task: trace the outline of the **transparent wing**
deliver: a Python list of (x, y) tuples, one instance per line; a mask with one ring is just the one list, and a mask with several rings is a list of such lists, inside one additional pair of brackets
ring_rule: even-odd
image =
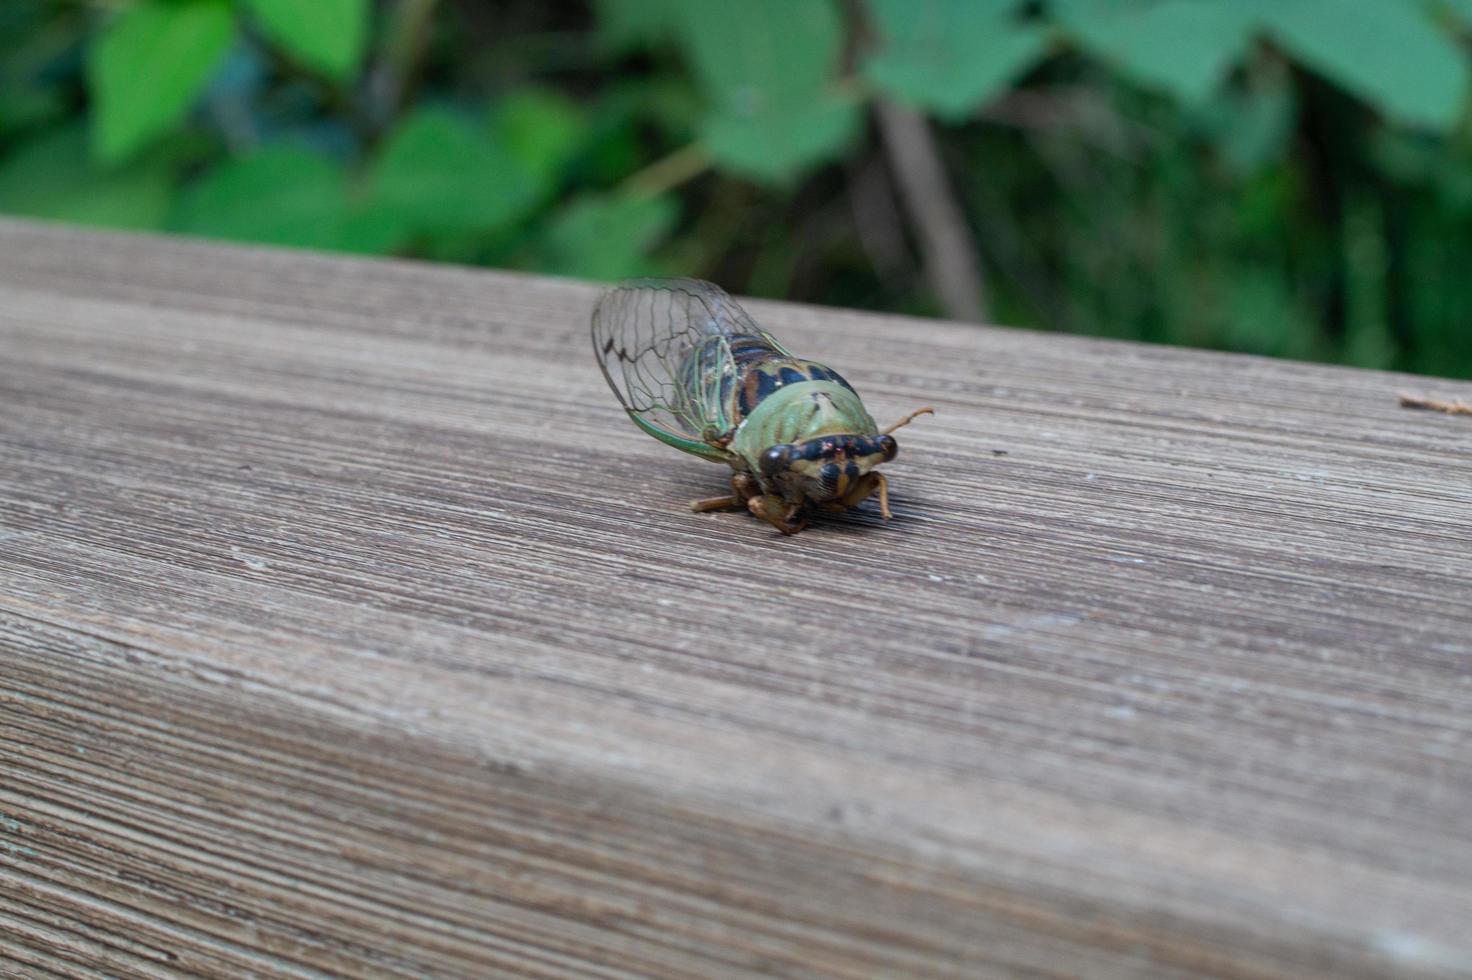
[(633, 420), (652, 435), (677, 448), (715, 460), (726, 459), (728, 452), (715, 442), (733, 428), (731, 393), (736, 382), (737, 361), (732, 352), (732, 338), (755, 337), (779, 354), (787, 351), (759, 326), (720, 288), (708, 282), (685, 279), (637, 279), (625, 281), (602, 296), (592, 316), (592, 341), (605, 377)]

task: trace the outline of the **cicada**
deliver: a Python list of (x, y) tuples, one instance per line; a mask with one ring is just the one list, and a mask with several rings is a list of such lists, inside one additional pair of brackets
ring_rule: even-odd
[(692, 510), (746, 509), (788, 535), (802, 531), (812, 510), (842, 512), (877, 494), (882, 515), (890, 519), (887, 480), (875, 467), (896, 457), (898, 447), (892, 432), (932, 408), (919, 409), (881, 432), (851, 385), (831, 367), (797, 357), (752, 319), (725, 291), (708, 282), (683, 279), (639, 279), (626, 281), (603, 295), (592, 314), (592, 342), (604, 375), (633, 422), (655, 438), (678, 449), (732, 467), (731, 495), (692, 501)]

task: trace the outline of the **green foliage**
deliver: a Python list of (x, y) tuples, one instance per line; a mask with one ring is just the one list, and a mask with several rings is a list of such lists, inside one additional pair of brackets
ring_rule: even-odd
[(916, 107), (929, 110), (946, 119), (957, 120), (1002, 93), (1046, 52), (1047, 35), (1042, 26), (1017, 20), (1015, 0), (870, 0), (869, 7), (882, 43), (864, 65), (864, 75), (878, 89)]
[(1249, 177), (1280, 161), (1289, 146), (1296, 118), (1297, 102), (1292, 88), (1281, 72), (1263, 71), (1253, 86), (1240, 91), (1228, 93), (1200, 107), (1196, 114), (1196, 120), (1222, 162), (1230, 172), (1241, 177)]
[(536, 184), (539, 195), (547, 193), (587, 141), (589, 124), (585, 113), (570, 99), (554, 90), (528, 87), (512, 93), (493, 106), (490, 115), (490, 128), (493, 140), (501, 142), (519, 162)]
[(677, 206), (670, 199), (612, 195), (579, 195), (555, 215), (546, 233), (538, 266), (550, 272), (606, 280), (657, 273), (658, 269), (645, 257), (646, 252), (675, 225), (678, 215)]
[(715, 0), (680, 5), (675, 16), (694, 71), (707, 91), (711, 103), (703, 129), (708, 150), (717, 162), (737, 174), (768, 182), (788, 179), (799, 171), (836, 156), (857, 133), (859, 117), (853, 102), (835, 89), (835, 70), (844, 31), (833, 0), (752, 0), (739, 4)]
[(376, 210), (353, 194), (343, 165), (307, 148), (279, 145), (219, 164), (188, 188), (181, 198), (173, 227), (180, 231), (250, 242), (368, 253), (389, 251), (405, 237), (406, 225), (388, 210)]
[(50, 124), (62, 125), (69, 110), (63, 85), (46, 70), (59, 54), (73, 44), (77, 27), (63, 19), (45, 17), (38, 6), (25, 3), (0, 4), (0, 141), (17, 135), (32, 127)]
[(1257, 25), (1257, 9), (1252, 0), (1235, 3), (1204, 3), (1199, 0), (1159, 0), (1153, 3), (1120, 4), (1114, 0), (1074, 0), (1059, 5), (1058, 20), (1077, 44), (1140, 84), (1157, 88), (1191, 106), (1206, 100), (1245, 54)]
[(169, 212), (176, 167), (158, 153), (117, 168), (103, 169), (92, 160), (85, 127), (79, 122), (37, 135), (0, 161), (0, 213), (75, 222), (105, 227), (146, 229), (161, 228)]
[(764, 182), (788, 181), (797, 172), (834, 156), (856, 134), (859, 118), (856, 108), (833, 99), (811, 106), (797, 105), (752, 117), (736, 112), (717, 114), (707, 121), (704, 131), (705, 143), (713, 158), (730, 172)]
[(10, 86), (0, 82), (0, 137), (13, 133), (18, 133), (60, 118), (66, 114), (66, 100), (58, 88), (50, 86), (19, 84)]
[(657, 43), (668, 37), (679, 13), (679, 0), (594, 0), (598, 36), (603, 45), (615, 52), (624, 52)]
[(100, 161), (115, 163), (134, 154), (152, 139), (166, 133), (179, 122), (204, 89), (232, 41), (236, 27), (227, 0), (147, 0), (122, 12), (89, 49), (89, 88), (96, 107), (92, 116), (94, 145)]
[(1397, 120), (1439, 131), (1451, 129), (1463, 115), (1469, 80), (1466, 53), (1432, 21), (1425, 4), (1403, 0), (1297, 0), (1291, 4), (1257, 0), (1263, 4), (1262, 25), (1302, 63)]
[(286, 52), (311, 67), (339, 80), (351, 80), (362, 59), (368, 38), (369, 0), (314, 0), (306, 4), (298, 0), (242, 0), (258, 20), (262, 30)]
[(6, 0), (0, 4), (0, 212), (113, 227), (163, 229), (248, 242), (471, 262), (606, 279), (654, 272), (712, 277), (731, 287), (841, 304), (935, 312), (918, 243), (926, 241), (891, 170), (897, 165), (866, 118), (875, 99), (893, 99), (930, 115), (953, 192), (978, 243), (995, 320), (1096, 334), (1472, 377), (1472, 129), (1467, 126), (1472, 0), (746, 0), (641, 0), (442, 2), (431, 0)]
[(526, 215), (535, 204), (536, 183), (528, 169), (505, 142), (492, 142), (485, 128), (469, 117), (443, 108), (420, 108), (403, 120), (390, 135), (373, 165), (373, 194), (383, 209), (403, 223), (411, 232), (427, 235), (463, 235), (496, 230)]

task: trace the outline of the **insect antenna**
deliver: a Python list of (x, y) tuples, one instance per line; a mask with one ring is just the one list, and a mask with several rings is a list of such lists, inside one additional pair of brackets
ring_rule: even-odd
[(924, 407), (910, 413), (889, 427), (883, 430), (881, 434), (887, 435), (913, 421), (916, 417), (927, 414), (933, 415), (934, 411), (933, 407)]

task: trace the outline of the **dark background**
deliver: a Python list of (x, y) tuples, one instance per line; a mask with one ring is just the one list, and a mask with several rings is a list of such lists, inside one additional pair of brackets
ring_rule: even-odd
[(1466, 115), (1472, 0), (609, 0), (587, 3), (448, 0), (5, 0), (0, 5), (0, 211), (110, 227), (157, 229), (246, 241), (424, 258), (605, 279), (648, 273), (709, 277), (735, 292), (1472, 378), (1472, 157)]

